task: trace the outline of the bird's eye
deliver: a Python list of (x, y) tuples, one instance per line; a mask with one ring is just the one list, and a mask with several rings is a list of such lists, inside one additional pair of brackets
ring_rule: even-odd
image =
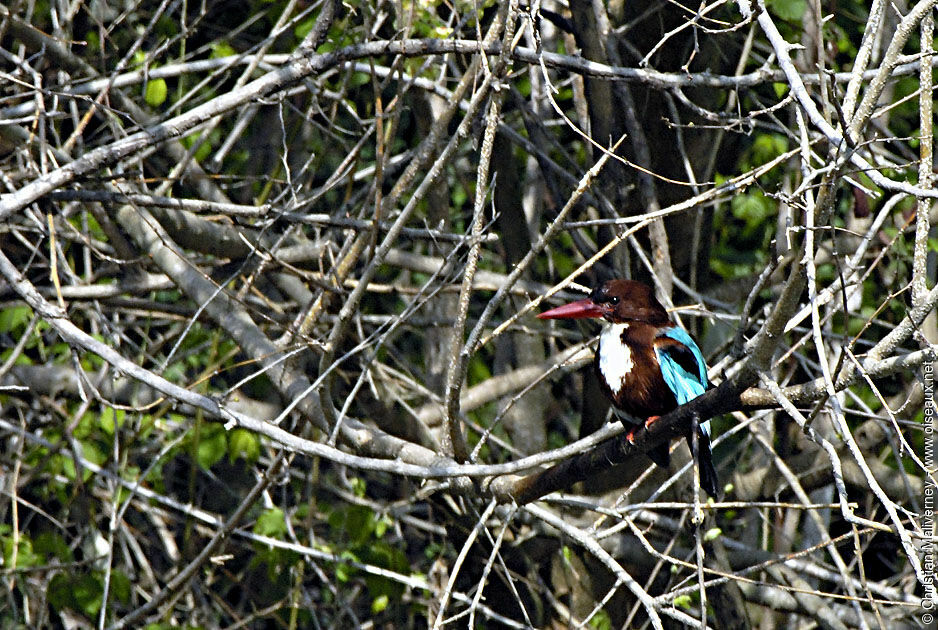
[(609, 299), (609, 303), (613, 305), (617, 305), (621, 299), (617, 296), (613, 296)]

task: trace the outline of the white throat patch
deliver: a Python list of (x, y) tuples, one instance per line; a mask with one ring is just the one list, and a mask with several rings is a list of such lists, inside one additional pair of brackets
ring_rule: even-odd
[(622, 333), (630, 326), (626, 323), (606, 325), (601, 333), (599, 345), (599, 371), (614, 394), (618, 394), (622, 387), (624, 377), (629, 374), (634, 365), (632, 360), (630, 348), (622, 340)]

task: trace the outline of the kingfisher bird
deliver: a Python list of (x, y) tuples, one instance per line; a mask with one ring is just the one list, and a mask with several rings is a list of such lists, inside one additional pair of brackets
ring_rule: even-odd
[[(614, 413), (629, 431), (629, 440), (642, 421), (647, 427), (660, 417), (704, 393), (708, 389), (707, 367), (702, 353), (690, 335), (682, 328), (674, 324), (650, 287), (640, 282), (622, 279), (614, 279), (605, 282), (592, 291), (589, 298), (560, 306), (539, 314), (540, 319), (603, 318), (605, 322), (594, 358), (593, 365), (602, 390), (611, 403)], [(698, 425), (698, 450), (701, 487), (712, 497), (717, 498), (718, 479), (712, 458), (708, 421)], [(654, 462), (665, 469), (669, 463), (669, 445), (665, 443), (647, 453)]]

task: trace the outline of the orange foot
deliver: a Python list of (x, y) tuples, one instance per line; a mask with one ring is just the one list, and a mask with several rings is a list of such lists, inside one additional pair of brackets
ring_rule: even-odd
[[(645, 420), (644, 425), (646, 429), (648, 428), (656, 421), (661, 417), (659, 416), (652, 416)], [(633, 427), (627, 434), (627, 438), (629, 442), (634, 443), (634, 435), (639, 427)]]

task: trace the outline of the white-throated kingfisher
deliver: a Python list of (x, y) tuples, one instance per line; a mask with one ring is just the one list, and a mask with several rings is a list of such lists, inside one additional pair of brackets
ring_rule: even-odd
[[(588, 298), (551, 309), (538, 315), (542, 319), (603, 318), (605, 322), (593, 363), (601, 388), (611, 403), (616, 416), (630, 431), (630, 439), (638, 423), (644, 422), (647, 427), (658, 418), (704, 393), (708, 387), (707, 368), (702, 353), (690, 335), (682, 328), (674, 324), (650, 287), (637, 281), (614, 278), (594, 289)], [(717, 495), (718, 480), (712, 459), (708, 422), (699, 424), (698, 449), (701, 487), (713, 498)], [(669, 461), (669, 446), (666, 442), (647, 453), (657, 465), (667, 468)]]

